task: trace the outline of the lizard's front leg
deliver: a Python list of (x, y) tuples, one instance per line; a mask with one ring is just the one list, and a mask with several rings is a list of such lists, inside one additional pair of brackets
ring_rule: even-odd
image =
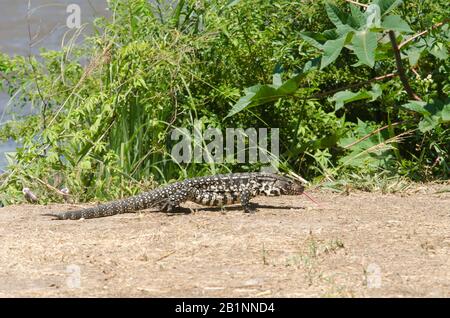
[(240, 201), (243, 208), (246, 213), (256, 212), (256, 208), (255, 207), (250, 201), (250, 200), (252, 197), (252, 193), (248, 190), (243, 190), (240, 196)]

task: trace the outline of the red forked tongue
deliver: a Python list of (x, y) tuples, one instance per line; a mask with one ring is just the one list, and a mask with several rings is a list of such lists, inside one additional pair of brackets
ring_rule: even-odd
[(307, 198), (313, 202), (318, 205), (319, 205), (321, 204), (316, 201), (310, 196), (305, 192), (301, 193), (307, 197)]

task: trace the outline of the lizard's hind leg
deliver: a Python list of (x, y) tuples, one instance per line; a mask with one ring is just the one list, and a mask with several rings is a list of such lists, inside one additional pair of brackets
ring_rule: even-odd
[(240, 201), (243, 208), (246, 213), (256, 212), (256, 204), (251, 203), (250, 200), (252, 197), (252, 195), (250, 191), (248, 190), (243, 190), (240, 197)]
[(168, 212), (172, 212), (180, 208), (180, 204), (186, 202), (190, 195), (190, 192), (186, 190), (180, 190), (172, 194), (167, 198), (165, 198), (158, 204), (161, 209), (162, 210)]

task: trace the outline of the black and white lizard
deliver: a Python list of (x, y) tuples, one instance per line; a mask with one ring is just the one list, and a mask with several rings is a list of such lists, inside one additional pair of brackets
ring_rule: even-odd
[(211, 206), (221, 206), (238, 203), (240, 202), (245, 212), (250, 212), (254, 210), (250, 203), (250, 199), (259, 195), (275, 196), (284, 195), (295, 195), (303, 193), (304, 187), (299, 183), (280, 175), (271, 173), (253, 172), (255, 173), (238, 173), (222, 174), (188, 179), (178, 182), (147, 192), (121, 200), (114, 201), (85, 209), (52, 214), (45, 214), (62, 220), (69, 219), (73, 220), (104, 217), (124, 213), (133, 212), (150, 208), (157, 207), (165, 211), (172, 211), (185, 201), (191, 201), (202, 205)]

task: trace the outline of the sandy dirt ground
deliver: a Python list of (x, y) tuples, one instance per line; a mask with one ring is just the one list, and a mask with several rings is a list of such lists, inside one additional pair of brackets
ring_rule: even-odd
[(77, 205), (59, 205), (39, 206), (33, 205), (11, 206), (0, 209), (0, 297), (276, 297), (450, 297), (450, 193), (448, 185), (420, 186), (416, 190), (401, 194), (390, 194), (355, 192), (345, 195), (322, 190), (310, 193), (320, 202), (319, 206), (302, 196), (266, 197), (254, 199), (260, 205), (258, 213), (247, 214), (235, 207), (220, 209), (199, 208), (193, 205), (187, 205), (195, 209), (189, 214), (170, 214), (148, 211), (90, 220), (59, 221), (40, 215), (48, 212), (76, 209)]

